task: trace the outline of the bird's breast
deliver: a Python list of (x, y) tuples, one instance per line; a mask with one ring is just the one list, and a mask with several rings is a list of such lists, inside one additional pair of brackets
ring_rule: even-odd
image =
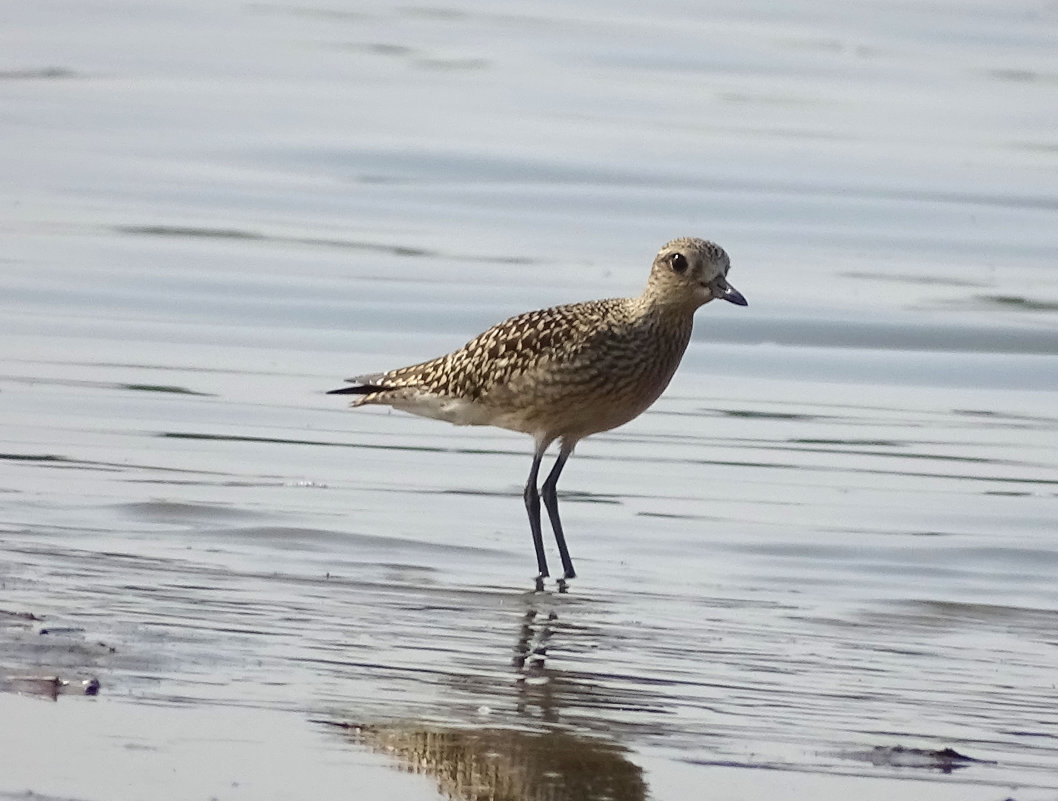
[(566, 352), (556, 352), (524, 372), (491, 389), (481, 400), (485, 405), (503, 410), (504, 427), (536, 434), (546, 432), (551, 435), (578, 438), (619, 426), (633, 419), (647, 409), (664, 391), (679, 364), (690, 337), (690, 325), (666, 327), (653, 319), (631, 324), (601, 328)]

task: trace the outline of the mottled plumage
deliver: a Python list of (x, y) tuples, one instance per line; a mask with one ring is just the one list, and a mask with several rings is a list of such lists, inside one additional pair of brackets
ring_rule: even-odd
[(745, 306), (746, 300), (726, 282), (730, 259), (721, 247), (701, 239), (681, 238), (668, 243), (657, 253), (644, 293), (638, 297), (582, 302), (525, 313), (490, 328), (454, 352), (420, 364), (349, 379), (354, 385), (331, 393), (358, 395), (351, 405), (381, 404), (462, 425), (492, 425), (533, 435), (537, 445), (525, 495), (541, 577), (548, 575), (540, 531), (539, 496), (535, 486), (541, 458), (551, 442), (560, 441), (560, 454), (542, 489), (567, 578), (575, 576), (559, 521), (555, 486), (563, 465), (579, 439), (629, 422), (652, 404), (669, 383), (689, 342), (695, 309), (717, 297)]

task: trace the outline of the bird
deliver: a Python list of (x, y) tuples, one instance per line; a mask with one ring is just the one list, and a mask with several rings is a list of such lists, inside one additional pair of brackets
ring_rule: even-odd
[[(727, 280), (731, 259), (721, 246), (703, 239), (683, 236), (664, 244), (653, 260), (645, 289), (638, 297), (606, 299), (561, 305), (520, 314), (493, 326), (451, 353), (415, 365), (348, 378), (347, 385), (326, 394), (355, 395), (350, 406), (382, 405), (459, 425), (489, 425), (530, 435), (536, 444), (523, 494), (538, 566), (537, 585), (549, 574), (542, 535), (540, 500), (547, 510), (566, 580), (576, 576), (559, 515), (557, 481), (576, 444), (587, 436), (613, 429), (634, 419), (654, 403), (669, 384), (691, 338), (694, 314), (699, 307), (718, 298), (743, 307), (748, 302)], [(559, 453), (539, 490), (537, 484), (543, 456), (557, 440)]]

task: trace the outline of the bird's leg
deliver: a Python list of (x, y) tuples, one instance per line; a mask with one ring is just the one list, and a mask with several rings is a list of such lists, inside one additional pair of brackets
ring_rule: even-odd
[(545, 577), (549, 575), (542, 539), (540, 507), (540, 496), (537, 489), (538, 474), (542, 458), (549, 442), (539, 442), (535, 451), (532, 464), (523, 495), (528, 515), (538, 563), (539, 577)]
[(551, 471), (542, 486), (542, 498), (550, 519), (559, 551), (564, 571), (564, 578), (570, 579), (576, 576), (565, 540), (558, 509), (557, 488), (557, 482), (565, 463), (572, 452), (572, 447), (563, 443), (557, 459)]

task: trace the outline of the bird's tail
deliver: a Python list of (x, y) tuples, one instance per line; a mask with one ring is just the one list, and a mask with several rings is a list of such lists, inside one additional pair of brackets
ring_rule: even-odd
[(357, 395), (368, 395), (385, 391), (387, 388), (381, 382), (385, 373), (376, 373), (357, 376), (346, 379), (346, 383), (353, 385), (328, 391), (326, 394)]
[(344, 387), (328, 391), (326, 394), (347, 395), (366, 395), (382, 391), (386, 388), (380, 386), (368, 384), (359, 385)]

